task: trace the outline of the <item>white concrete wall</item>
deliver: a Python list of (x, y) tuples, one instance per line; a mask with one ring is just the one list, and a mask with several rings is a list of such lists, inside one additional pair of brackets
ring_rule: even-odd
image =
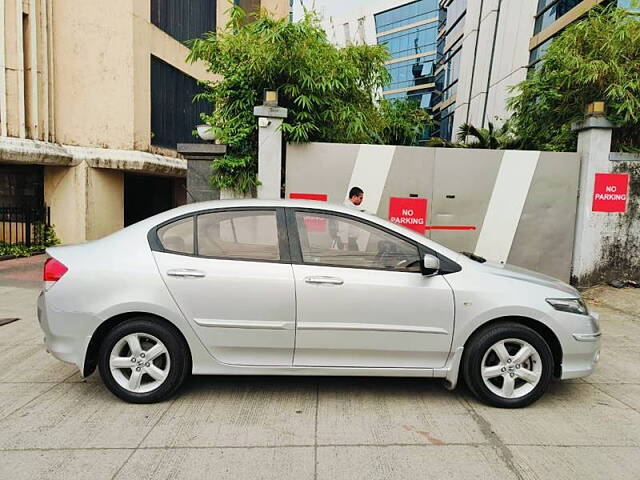
[(460, 149), (321, 143), (313, 142), (306, 144), (287, 144), (286, 194), (324, 194), (329, 202), (340, 204), (344, 202), (351, 187), (357, 186), (365, 190), (362, 208), (371, 213), (388, 219), (391, 197), (417, 197), (427, 199), (426, 236), (456, 251), (473, 251), (493, 261), (510, 263), (568, 281), (570, 275), (578, 185), (579, 156), (575, 153)]
[[(585, 286), (613, 280), (640, 279), (640, 155), (618, 155), (631, 161), (611, 161), (610, 156), (612, 129), (601, 128), (608, 123), (603, 118), (587, 120), (586, 128), (579, 133), (578, 148), (581, 158), (580, 194), (577, 212), (575, 244), (573, 258), (573, 271), (574, 283)], [(620, 213), (592, 212), (595, 178), (597, 173), (624, 173), (629, 175), (629, 187), (626, 211)]]

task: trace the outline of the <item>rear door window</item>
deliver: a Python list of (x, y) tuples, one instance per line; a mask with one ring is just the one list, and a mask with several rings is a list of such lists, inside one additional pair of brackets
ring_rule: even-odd
[(208, 257), (249, 260), (277, 261), (281, 259), (279, 244), (277, 216), (275, 210), (232, 210), (230, 211), (215, 212), (198, 215), (197, 219), (198, 243), (198, 255)]
[(166, 251), (187, 254), (194, 254), (194, 221), (193, 217), (187, 217), (168, 224), (163, 226), (158, 229), (157, 234), (159, 240), (161, 244)]

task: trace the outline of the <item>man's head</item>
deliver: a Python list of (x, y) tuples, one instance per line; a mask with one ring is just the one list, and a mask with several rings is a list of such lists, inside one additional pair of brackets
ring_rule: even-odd
[(349, 198), (353, 205), (358, 206), (362, 203), (364, 197), (364, 193), (362, 189), (358, 187), (354, 187), (350, 189), (349, 194)]

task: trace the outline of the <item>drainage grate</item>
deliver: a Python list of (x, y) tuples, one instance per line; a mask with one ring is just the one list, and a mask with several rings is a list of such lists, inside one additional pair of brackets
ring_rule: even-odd
[(6, 325), (16, 321), (20, 319), (16, 317), (17, 318), (0, 318), (0, 326)]

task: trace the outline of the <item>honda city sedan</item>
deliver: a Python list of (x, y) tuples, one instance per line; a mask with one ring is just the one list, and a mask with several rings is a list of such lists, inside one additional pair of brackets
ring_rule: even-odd
[(197, 203), (167, 211), (93, 242), (47, 249), (43, 290), (38, 299), (38, 316), (48, 351), (61, 360), (75, 364), (85, 377), (97, 368), (107, 388), (127, 402), (146, 403), (162, 401), (176, 392), (188, 375), (327, 375), (443, 378), (452, 390), (461, 378), (479, 399), (496, 407), (523, 407), (541, 398), (553, 378), (568, 379), (589, 376), (599, 358), (600, 334), (597, 314), (589, 312), (578, 291), (563, 282), (519, 268), (485, 261), (476, 255), (456, 253), (408, 229), (353, 209), (321, 202), (286, 200), (238, 200)]

